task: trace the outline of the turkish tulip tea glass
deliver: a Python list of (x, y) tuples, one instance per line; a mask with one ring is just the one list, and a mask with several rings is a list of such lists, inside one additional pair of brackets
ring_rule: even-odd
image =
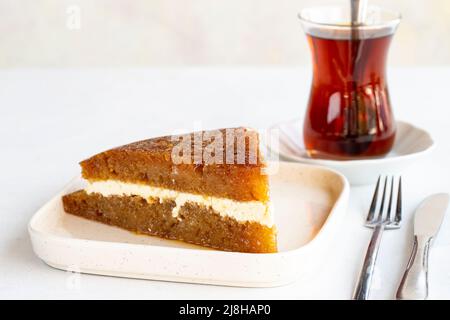
[(303, 10), (299, 16), (311, 50), (313, 63), (313, 75), (310, 95), (303, 127), (304, 142), (309, 155), (315, 157), (341, 160), (380, 157), (386, 154), (391, 150), (395, 138), (396, 126), (391, 107), (386, 77), (386, 63), (388, 51), (392, 38), (400, 21), (398, 14), (375, 7), (368, 7), (362, 22), (352, 22), (350, 9), (343, 7), (318, 7)]

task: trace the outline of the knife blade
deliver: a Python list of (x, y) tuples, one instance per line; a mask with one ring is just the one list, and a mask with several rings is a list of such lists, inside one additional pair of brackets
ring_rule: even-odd
[(402, 279), (396, 295), (397, 299), (426, 299), (428, 296), (428, 256), (432, 244), (432, 240), (436, 237), (442, 223), (450, 201), (450, 195), (443, 193), (428, 196), (419, 206), (416, 210), (414, 220), (414, 246), (405, 272)]
[(436, 236), (438, 232), (443, 220), (449, 203), (450, 197), (448, 194), (442, 193), (440, 194), (435, 194), (428, 197), (422, 202), (416, 210), (415, 214), (414, 223), (414, 234), (417, 236), (425, 236), (432, 237)]

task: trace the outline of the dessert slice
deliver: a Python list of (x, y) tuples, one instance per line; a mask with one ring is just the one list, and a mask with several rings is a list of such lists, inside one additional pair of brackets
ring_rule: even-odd
[(268, 178), (264, 171), (265, 165), (259, 150), (258, 135), (255, 131), (243, 128), (233, 128), (198, 132), (177, 136), (166, 136), (133, 143), (103, 152), (81, 162), (83, 178), (88, 182), (85, 189), (63, 196), (64, 210), (68, 213), (140, 233), (182, 241), (227, 251), (262, 253), (276, 252), (276, 232), (269, 204)]

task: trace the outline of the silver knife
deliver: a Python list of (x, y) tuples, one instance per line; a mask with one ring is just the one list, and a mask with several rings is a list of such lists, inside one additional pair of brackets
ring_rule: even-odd
[(430, 248), (433, 240), (437, 234), (442, 223), (446, 211), (449, 204), (450, 196), (449, 194), (442, 193), (429, 196), (420, 204), (415, 213), (414, 224), (414, 246), (405, 272), (402, 279), (396, 295), (397, 299), (410, 299), (419, 300), (428, 298), (428, 257)]

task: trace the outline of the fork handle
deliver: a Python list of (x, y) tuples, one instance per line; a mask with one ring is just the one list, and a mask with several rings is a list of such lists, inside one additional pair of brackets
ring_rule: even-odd
[(414, 244), (412, 252), (404, 274), (397, 292), (396, 299), (420, 300), (425, 300), (428, 296), (428, 257), (429, 249), (433, 238), (425, 237), (421, 237), (416, 235), (414, 239)]
[(384, 224), (378, 224), (374, 229), (366, 254), (361, 272), (359, 278), (358, 282), (353, 295), (353, 300), (367, 300), (369, 296), (370, 289), (375, 265), (381, 241), (383, 230), (384, 232)]

